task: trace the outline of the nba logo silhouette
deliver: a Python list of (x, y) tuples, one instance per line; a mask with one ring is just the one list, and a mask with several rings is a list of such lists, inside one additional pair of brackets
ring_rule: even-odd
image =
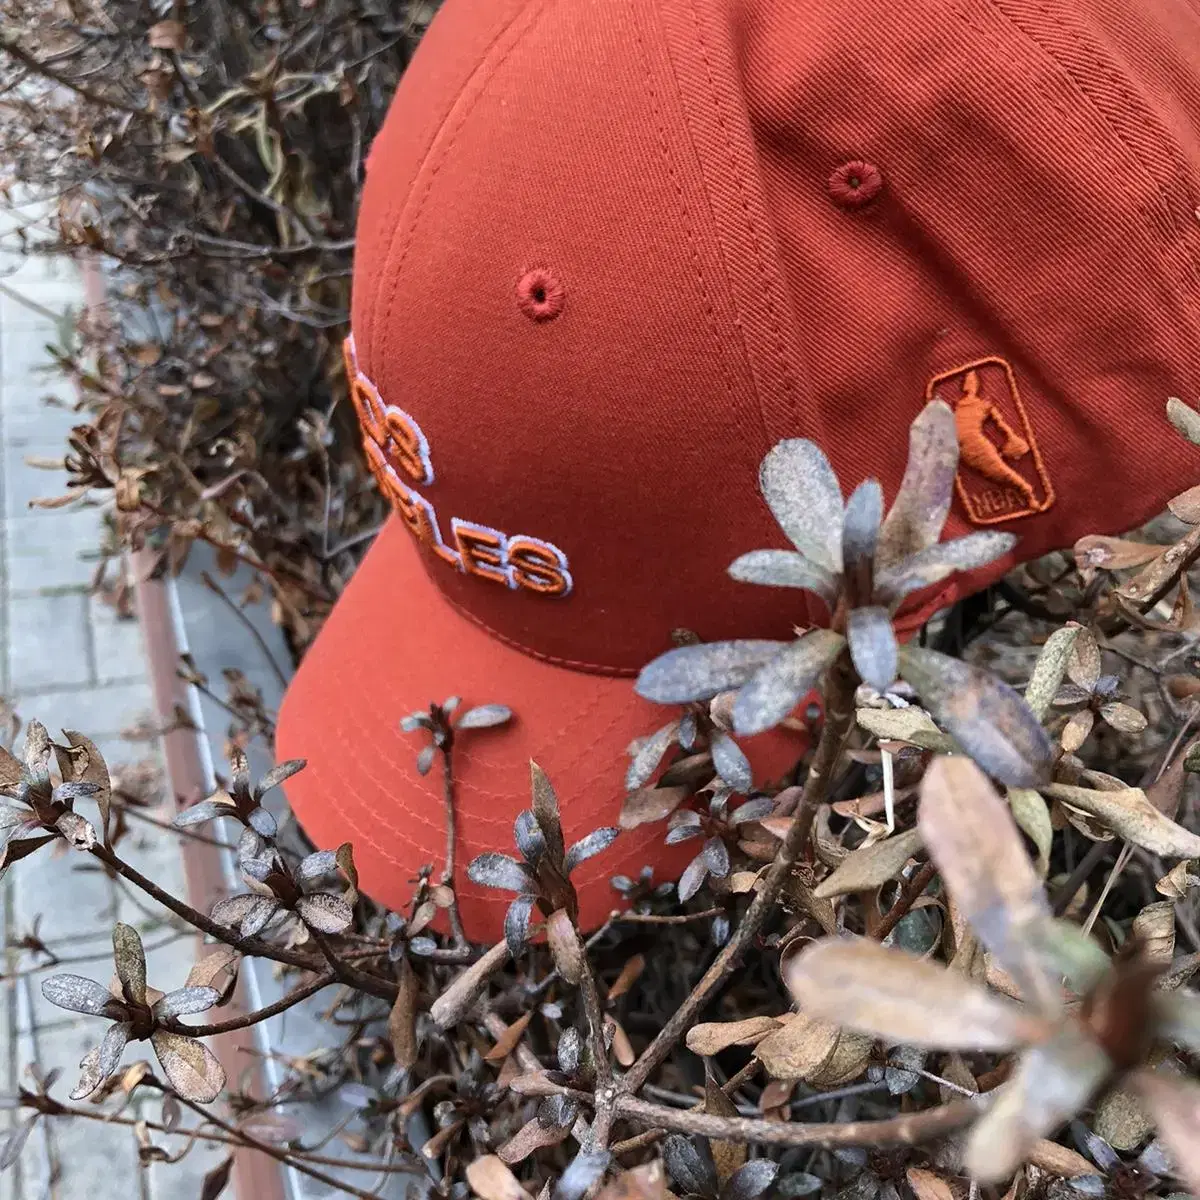
[(1010, 365), (1000, 358), (986, 358), (933, 378), (927, 388), (928, 399), (940, 397), (954, 408), (961, 454), (956, 482), (957, 492), (972, 522), (982, 525), (1000, 523), (1046, 511), (1054, 502), (1054, 493)]

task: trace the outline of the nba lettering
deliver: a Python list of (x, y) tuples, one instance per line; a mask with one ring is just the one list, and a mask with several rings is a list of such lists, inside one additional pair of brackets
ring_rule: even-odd
[(413, 485), (433, 485), (435, 474), (428, 440), (416, 420), (402, 409), (384, 403), (376, 388), (358, 367), (352, 335), (343, 344), (349, 390), (363, 431), (364, 447), (371, 470), (382, 491), (411, 533), (442, 561), (463, 572), (507, 587), (559, 598), (572, 591), (572, 579), (566, 556), (553, 544), (527, 535), (507, 535), (496, 529), (459, 518), (450, 519), (450, 540), (444, 540), (439, 518), (432, 504)]

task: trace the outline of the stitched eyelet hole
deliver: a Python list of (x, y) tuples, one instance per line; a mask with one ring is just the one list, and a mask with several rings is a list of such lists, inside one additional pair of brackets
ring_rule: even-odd
[(829, 193), (834, 202), (847, 209), (856, 209), (868, 204), (877, 197), (883, 187), (882, 172), (874, 165), (858, 159), (844, 164), (836, 169), (830, 177), (828, 185)]
[(533, 268), (524, 273), (517, 285), (517, 298), (520, 309), (530, 319), (540, 323), (554, 319), (561, 313), (565, 303), (565, 289), (559, 279), (546, 268)]

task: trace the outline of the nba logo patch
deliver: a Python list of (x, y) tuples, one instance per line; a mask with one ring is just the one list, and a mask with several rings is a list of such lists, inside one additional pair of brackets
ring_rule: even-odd
[(956, 489), (971, 522), (981, 525), (994, 524), (1043, 513), (1054, 503), (1054, 492), (1039, 450), (1035, 433), (1023, 403), (1011, 366), (1001, 358), (986, 358), (932, 378), (927, 389), (927, 399), (941, 398), (954, 409), (960, 450)]

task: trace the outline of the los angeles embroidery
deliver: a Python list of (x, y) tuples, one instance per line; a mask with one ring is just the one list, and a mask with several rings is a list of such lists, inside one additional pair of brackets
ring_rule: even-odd
[(522, 589), (550, 597), (565, 597), (574, 585), (565, 553), (551, 543), (526, 535), (508, 535), (496, 529), (455, 517), (450, 520), (450, 540), (443, 539), (439, 517), (432, 504), (411, 485), (433, 485), (435, 474), (428, 440), (415, 419), (401, 408), (386, 404), (370, 380), (359, 370), (352, 335), (344, 343), (346, 373), (354, 406), (361, 424), (367, 461), (382, 491), (412, 534), (441, 560), (459, 570), (512, 589)]

